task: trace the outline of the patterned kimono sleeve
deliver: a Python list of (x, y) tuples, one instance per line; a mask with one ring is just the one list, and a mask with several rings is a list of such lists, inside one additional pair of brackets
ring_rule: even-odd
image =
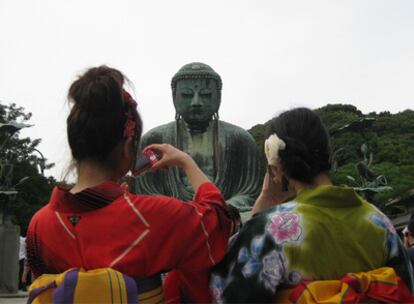
[(392, 225), (391, 221), (384, 215), (384, 221), (387, 227), (387, 243), (388, 255), (387, 266), (393, 267), (399, 277), (400, 276), (410, 290), (414, 293), (414, 285), (413, 268), (411, 264), (410, 259), (406, 250), (402, 242), (397, 233)]
[(385, 230), (385, 240), (387, 259), (386, 266), (392, 267), (395, 271), (398, 276), (402, 278), (408, 288), (413, 292), (414, 290), (414, 286), (413, 269), (407, 252), (403, 245), (401, 240), (390, 219), (380, 211), (376, 208), (376, 212), (369, 217), (371, 222)]
[(254, 303), (271, 302), (275, 297), (277, 286), (282, 283), (285, 272), (285, 260), (282, 249), (266, 231), (266, 215), (261, 215), (253, 218), (231, 239), (228, 253), (223, 261), (213, 270), (210, 280), (210, 289), (214, 303)]

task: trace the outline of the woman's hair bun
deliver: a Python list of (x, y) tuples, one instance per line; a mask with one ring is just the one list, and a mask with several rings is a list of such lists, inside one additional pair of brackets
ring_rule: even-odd
[(311, 183), (318, 174), (329, 170), (331, 166), (330, 163), (330, 146), (329, 137), (325, 127), (317, 114), (312, 110), (305, 108), (297, 108), (285, 112), (272, 119), (267, 131), (268, 136), (274, 133), (285, 142), (286, 146), (284, 150), (279, 151), (281, 166), (286, 176), (306, 183)]
[(73, 104), (71, 111), (67, 119), (67, 131), (69, 144), (72, 152), (73, 158), (77, 161), (81, 161), (87, 159), (96, 160), (100, 162), (106, 162), (111, 152), (114, 148), (123, 138), (124, 127), (126, 120), (126, 111), (131, 112), (136, 123), (136, 140), (139, 141), (142, 130), (142, 121), (135, 108), (131, 111), (123, 99), (124, 93), (123, 87), (125, 78), (121, 72), (115, 69), (105, 66), (99, 66), (88, 70), (75, 81), (70, 87), (68, 94), (68, 98)]
[(292, 178), (297, 180), (301, 180), (305, 182), (311, 182), (313, 177), (312, 171), (312, 167), (313, 163), (310, 159), (309, 151), (307, 147), (304, 143), (291, 137), (287, 137), (283, 139), (286, 144), (286, 148), (279, 152), (280, 156), (280, 160), (283, 168), (286, 175)]
[(103, 66), (91, 68), (82, 76), (71, 85), (68, 95), (69, 100), (79, 107), (86, 111), (101, 111), (122, 110), (122, 89), (124, 81), (124, 76), (118, 70)]

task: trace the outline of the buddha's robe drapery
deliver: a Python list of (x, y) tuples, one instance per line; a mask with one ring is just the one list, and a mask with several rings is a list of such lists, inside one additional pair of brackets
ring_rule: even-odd
[[(254, 140), (248, 132), (241, 128), (219, 120), (212, 120), (207, 130), (203, 135), (205, 138), (204, 142), (205, 146), (200, 153), (200, 147), (196, 153), (190, 148), (194, 142), (194, 136), (190, 134), (184, 122), (180, 120), (176, 122), (172, 122), (155, 128), (146, 133), (141, 142), (141, 148), (154, 143), (168, 143), (189, 153), (211, 180), (221, 191), (227, 203), (236, 207), (241, 211), (250, 210), (260, 190), (260, 167), (257, 160), (257, 150)], [(155, 172), (146, 172), (137, 178), (137, 192), (143, 194), (161, 194), (178, 198), (185, 201), (191, 201), (194, 193), (185, 175), (176, 167), (172, 167), (167, 170), (159, 170)]]

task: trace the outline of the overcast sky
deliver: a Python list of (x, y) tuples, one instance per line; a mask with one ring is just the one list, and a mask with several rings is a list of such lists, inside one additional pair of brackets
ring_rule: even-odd
[(319, 107), (329, 103), (347, 103), (355, 105), (364, 112), (388, 110), (395, 113), (414, 106), (414, 0), (301, 1), (255, 0), (166, 1), (86, 0), (0, 0), (0, 101), (7, 103), (15, 102), (34, 114), (30, 122), (36, 126), (22, 132), (23, 136), (42, 139), (40, 149), (49, 161), (56, 163), (56, 167), (46, 173), (59, 178), (69, 159), (70, 154), (66, 142), (65, 120), (68, 113), (66, 98), (67, 89), (76, 76), (89, 67), (104, 64), (118, 68), (126, 74), (135, 85), (135, 92), (146, 130), (172, 120), (175, 114), (171, 97), (170, 84), (171, 76), (185, 63), (199, 61), (210, 64), (223, 78), (223, 90), (220, 114), (221, 119), (246, 128), (266, 121), (276, 113), (295, 106)]

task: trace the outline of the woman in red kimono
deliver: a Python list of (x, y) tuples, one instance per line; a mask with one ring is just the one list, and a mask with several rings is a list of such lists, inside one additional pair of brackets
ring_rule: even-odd
[(46, 273), (57, 274), (74, 267), (82, 267), (86, 270), (107, 267), (113, 268), (138, 280), (138, 292), (153, 290), (161, 285), (160, 273), (175, 269), (185, 274), (198, 273), (190, 286), (180, 286), (185, 298), (192, 302), (209, 302), (207, 277), (200, 278), (199, 273), (205, 273), (224, 257), (231, 225), (225, 203), (220, 192), (207, 178), (189, 155), (169, 145), (153, 145), (149, 147), (163, 156), (153, 167), (153, 171), (166, 166), (177, 166), (186, 173), (196, 193), (193, 201), (185, 203), (172, 197), (135, 195), (130, 193), (117, 183), (130, 170), (134, 162), (142, 131), (142, 121), (136, 109), (136, 101), (123, 89), (125, 78), (120, 71), (104, 66), (89, 69), (71, 85), (68, 96), (73, 105), (67, 120), (67, 135), (73, 158), (76, 164), (78, 177), (75, 185), (70, 190), (57, 186), (53, 191), (49, 203), (35, 214), (30, 223), (27, 240), (29, 265), (36, 276)]

